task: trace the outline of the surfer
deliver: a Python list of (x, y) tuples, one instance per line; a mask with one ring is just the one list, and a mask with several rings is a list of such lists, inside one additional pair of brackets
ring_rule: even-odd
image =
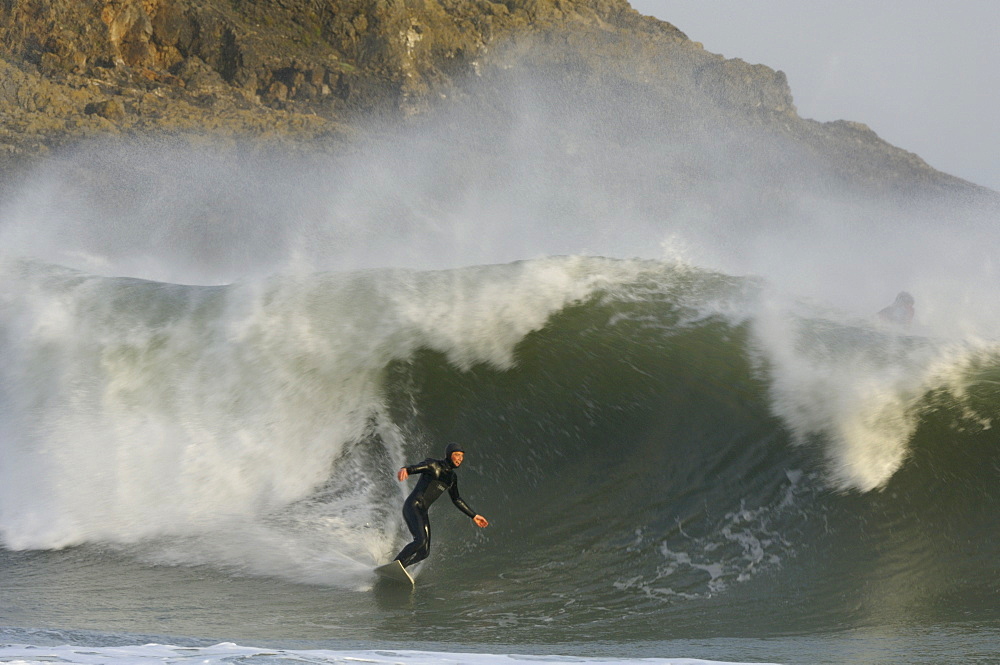
[(906, 326), (910, 325), (914, 317), (914, 299), (912, 295), (905, 291), (901, 291), (897, 296), (893, 304), (880, 310), (877, 314), (880, 321), (896, 325)]
[(395, 558), (405, 568), (426, 558), (430, 550), (430, 527), (428, 517), (428, 508), (447, 489), (455, 506), (473, 520), (475, 524), (481, 528), (488, 526), (488, 521), (469, 507), (459, 494), (456, 470), (464, 461), (464, 450), (458, 443), (452, 443), (447, 446), (445, 459), (439, 460), (429, 458), (418, 464), (401, 468), (397, 474), (398, 481), (403, 482), (411, 475), (420, 473), (421, 477), (413, 491), (404, 502), (403, 517), (414, 539), (411, 543), (405, 546)]

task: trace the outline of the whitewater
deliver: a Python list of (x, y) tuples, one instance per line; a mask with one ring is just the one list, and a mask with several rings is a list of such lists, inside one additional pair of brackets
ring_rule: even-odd
[[(799, 220), (727, 218), (719, 191), (661, 219), (600, 193), (593, 174), (570, 173), (558, 187), (540, 186), (520, 137), (504, 159), (529, 171), (493, 182), (486, 173), (413, 168), (428, 155), (426, 142), (380, 144), (342, 161), (283, 156), (248, 164), (243, 154), (173, 145), (83, 148), (42, 166), (0, 210), (0, 656), (6, 662), (330, 662), (454, 663), (565, 662), (991, 662), (998, 638), (995, 414), (1000, 400), (1000, 311), (990, 305), (997, 285), (992, 218), (949, 201), (900, 214), (860, 203), (802, 200)], [(371, 572), (407, 540), (399, 510), (408, 488), (392, 477), (398, 467), (441, 454), (450, 440), (466, 445), (462, 495), (492, 526), (476, 530), (445, 502), (431, 511), (435, 543), (413, 593), (378, 587)], [(908, 326), (887, 325), (875, 314), (905, 288), (916, 297), (916, 319)]]

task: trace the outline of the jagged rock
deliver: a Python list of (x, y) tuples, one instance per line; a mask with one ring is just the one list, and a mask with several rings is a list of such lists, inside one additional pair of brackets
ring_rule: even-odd
[(209, 66), (197, 56), (191, 56), (182, 61), (172, 69), (172, 73), (183, 82), (187, 90), (195, 94), (223, 93), (230, 87), (218, 72)]
[(122, 103), (119, 100), (113, 99), (96, 102), (92, 102), (86, 106), (84, 112), (88, 115), (96, 115), (116, 123), (123, 121), (126, 117), (126, 112)]
[(641, 24), (640, 18), (624, 0), (511, 0), (502, 4), (485, 0), (450, 0), (443, 2), (409, 3), (398, 0), (263, 0), (254, 3), (233, 0), (9, 0), (0, 4), (0, 54), (40, 65), (46, 74), (75, 73), (103, 79), (122, 70), (169, 72), (194, 57), (207, 64), (241, 97), (249, 93), (281, 107), (293, 100), (303, 112), (331, 115), (345, 106), (361, 111), (394, 106), (401, 114), (430, 108), (429, 102), (448, 92), (470, 70), (487, 45), (516, 31), (547, 29), (560, 22), (600, 28)]

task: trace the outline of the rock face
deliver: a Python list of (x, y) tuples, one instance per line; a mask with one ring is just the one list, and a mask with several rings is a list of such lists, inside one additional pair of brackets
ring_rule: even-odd
[[(229, 141), (277, 141), (290, 149), (335, 150), (370, 119), (423, 122), (446, 109), (459, 108), (498, 124), (525, 80), (542, 81), (550, 102), (592, 111), (592, 121), (602, 125), (603, 148), (624, 158), (630, 149), (626, 124), (645, 124), (687, 146), (711, 142), (737, 154), (754, 154), (757, 168), (778, 169), (789, 150), (815, 157), (817, 178), (832, 178), (869, 188), (906, 191), (915, 187), (946, 191), (975, 190), (973, 186), (932, 170), (917, 157), (888, 145), (863, 126), (847, 123), (818, 124), (798, 117), (783, 73), (708, 53), (671, 25), (637, 13), (623, 0), (157, 0), (0, 0), (0, 160), (9, 174), (21, 162), (87, 138), (165, 134)], [(697, 171), (697, 163), (679, 167), (675, 159), (668, 174), (678, 188)], [(565, 119), (543, 113), (557, 134)]]
[[(408, 113), (423, 111), (436, 93), (447, 94), (457, 79), (469, 73), (491, 43), (518, 31), (547, 30), (570, 25), (610, 29), (644, 23), (625, 1), (573, 2), (568, 0), (492, 2), (479, 0), (409, 2), (402, 0), (128, 0), (10, 0), (0, 4), (0, 54), (27, 75), (19, 87), (36, 76), (79, 91), (89, 83), (103, 84), (100, 93), (131, 98), (133, 108), (142, 92), (184, 98), (194, 103), (225, 101), (237, 107), (319, 114), (329, 118), (348, 111), (386, 111)], [(664, 23), (658, 30), (683, 37)]]

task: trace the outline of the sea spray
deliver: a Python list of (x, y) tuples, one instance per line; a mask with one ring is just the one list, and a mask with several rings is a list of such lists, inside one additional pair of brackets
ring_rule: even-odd
[[(223, 287), (189, 287), (123, 278), (103, 278), (27, 261), (6, 262), (3, 333), (5, 402), (2, 531), (7, 548), (55, 548), (90, 541), (129, 543), (170, 535), (215, 534), (238, 523), (254, 524), (325, 486), (335, 463), (360, 444), (386, 448), (380, 466), (350, 469), (353, 478), (374, 477), (402, 461), (401, 441), (385, 434), (393, 429), (384, 417), (382, 374), (390, 361), (406, 359), (418, 348), (438, 349), (460, 368), (480, 363), (509, 368), (517, 341), (544, 324), (551, 313), (638, 268), (626, 263), (568, 258), (447, 272), (374, 271), (281, 277)], [(371, 510), (342, 510), (338, 516), (358, 528), (371, 523)], [(355, 508), (386, 502), (383, 496), (357, 499)], [(362, 487), (382, 488), (370, 478)], [(368, 558), (384, 554), (368, 548)]]
[(915, 426), (915, 419), (910, 410), (913, 401), (920, 393), (919, 360), (904, 352), (897, 335), (890, 331), (868, 331), (821, 320), (803, 319), (787, 312), (766, 308), (754, 321), (755, 340), (768, 375), (772, 411), (779, 416), (800, 443), (819, 436), (830, 464), (831, 480), (840, 487), (870, 490), (884, 484), (905, 458), (908, 440)]
[(910, 456), (910, 443), (920, 423), (930, 395), (944, 390), (961, 404), (969, 380), (969, 369), (980, 357), (992, 355), (996, 345), (988, 340), (934, 338), (925, 336), (927, 331), (885, 324), (876, 318), (859, 319), (831, 310), (766, 299), (752, 321), (753, 349), (767, 378), (771, 411), (783, 421), (796, 443), (819, 445), (825, 452), (829, 482), (840, 489), (868, 491), (883, 487)]

